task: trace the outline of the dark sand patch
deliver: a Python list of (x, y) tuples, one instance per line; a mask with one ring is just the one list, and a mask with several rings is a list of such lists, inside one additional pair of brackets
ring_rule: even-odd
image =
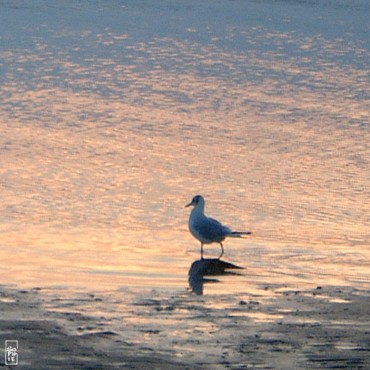
[[(279, 300), (273, 301), (271, 306), (262, 308), (263, 312), (273, 315), (283, 314), (282, 318), (261, 326), (260, 330), (252, 336), (246, 336), (239, 349), (251, 359), (250, 364), (257, 367), (269, 368), (292, 369), (296, 368), (307, 369), (366, 369), (370, 368), (370, 299), (369, 292), (357, 291), (351, 288), (320, 287), (311, 291), (294, 291), (284, 292)], [(259, 353), (258, 358), (254, 357), (255, 353)]]
[[(77, 330), (82, 327), (86, 328), (86, 322), (92, 321), (93, 318), (74, 313), (64, 313), (65, 326), (63, 323), (62, 314), (56, 313), (50, 313), (44, 310), (40, 304), (38, 294), (33, 290), (27, 291), (5, 290), (1, 286), (0, 291), (0, 342), (4, 348), (5, 340), (14, 339), (19, 340), (19, 364), (22, 369), (147, 369), (187, 369), (185, 365), (157, 355), (152, 351), (135, 350), (132, 345), (121, 341), (118, 335), (112, 331), (98, 331), (97, 327), (91, 325), (91, 333), (79, 335), (70, 334), (67, 328), (73, 326)], [(3, 354), (0, 358), (0, 365), (4, 366), (4, 357)], [(14, 365), (8, 367), (14, 369)]]
[[(197, 368), (214, 369), (307, 369), (366, 369), (370, 368), (370, 292), (357, 290), (350, 287), (324, 287), (306, 291), (276, 290), (275, 298), (263, 300), (241, 300), (224, 310), (204, 308), (205, 296), (194, 305), (194, 297), (189, 296), (189, 301), (183, 296), (177, 300), (172, 298), (171, 310), (159, 310), (157, 306), (168, 305), (168, 302), (157, 302), (155, 308), (146, 303), (149, 308), (146, 326), (136, 329), (152, 336), (166, 335), (165, 328), (153, 329), (149, 321), (157, 319), (152, 313), (164, 314), (177, 325), (186, 325), (186, 320), (196, 320), (195, 325), (207, 323), (210, 327), (208, 339), (204, 339), (204, 330), (199, 337), (192, 336), (184, 343), (181, 360), (175, 357), (176, 350), (163, 341), (163, 347), (168, 346), (168, 357), (160, 353), (161, 343), (154, 345), (147, 343), (140, 345), (125, 341), (114, 325), (101, 325), (102, 318), (69, 311), (67, 306), (58, 312), (48, 311), (43, 306), (46, 301), (41, 299), (42, 293), (37, 290), (17, 290), (0, 287), (0, 339), (3, 344), (6, 339), (17, 339), (19, 343), (19, 360), (22, 369), (46, 368), (51, 369), (69, 368), (80, 369), (193, 369)], [(193, 350), (200, 351), (204, 358), (192, 356)], [(184, 308), (193, 313), (191, 317), (181, 313)], [(214, 348), (219, 349), (220, 355), (215, 354)], [(133, 312), (141, 306), (132, 306)], [(5, 364), (1, 355), (0, 364)]]

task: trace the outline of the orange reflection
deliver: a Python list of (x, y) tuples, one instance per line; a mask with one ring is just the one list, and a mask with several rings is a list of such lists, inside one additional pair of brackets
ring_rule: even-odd
[[(198, 257), (199, 247), (187, 232), (187, 213), (182, 206), (195, 194), (201, 193), (212, 199), (212, 214), (225, 223), (253, 230), (253, 240), (225, 244), (226, 258), (247, 268), (249, 277), (234, 283), (238, 289), (257, 282), (315, 284), (324, 278), (334, 284), (357, 284), (368, 286), (370, 279), (367, 269), (369, 236), (369, 131), (358, 123), (368, 119), (361, 96), (354, 100), (349, 92), (365, 86), (367, 71), (345, 65), (320, 63), (309, 70), (294, 58), (283, 60), (268, 52), (239, 52), (167, 38), (155, 38), (149, 43), (132, 43), (128, 35), (111, 33), (109, 39), (97, 34), (95, 42), (116, 52), (122, 48), (132, 54), (127, 63), (117, 63), (113, 57), (85, 64), (51, 55), (44, 45), (21, 56), (17, 50), (3, 53), (5, 63), (18, 62), (20, 69), (35, 64), (38, 78), (23, 84), (11, 70), (1, 88), (3, 96), (0, 120), (2, 133), (0, 143), (4, 156), (1, 169), (1, 256), (7, 266), (3, 273), (3, 282), (17, 281), (37, 285), (79, 281), (84, 284), (150, 284), (169, 285), (187, 280), (187, 271), (192, 261)], [(335, 41), (307, 37), (301, 40), (287, 33), (266, 33), (265, 37), (271, 42), (294, 42), (303, 50), (312, 50), (313, 44), (322, 46), (315, 52), (335, 52)], [(254, 37), (261, 29), (256, 28), (243, 35), (255, 44)], [(83, 32), (81, 38), (91, 37), (91, 33)], [(60, 77), (66, 85), (57, 83)]]

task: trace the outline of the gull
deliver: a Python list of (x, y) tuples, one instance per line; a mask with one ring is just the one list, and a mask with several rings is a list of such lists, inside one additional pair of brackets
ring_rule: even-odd
[(201, 242), (201, 259), (203, 259), (203, 244), (219, 243), (221, 247), (221, 252), (219, 259), (223, 256), (224, 250), (222, 242), (227, 237), (240, 237), (251, 234), (251, 232), (245, 232), (233, 231), (228, 227), (223, 225), (218, 221), (208, 217), (204, 214), (205, 202), (204, 198), (200, 195), (196, 195), (189, 204), (184, 207), (194, 206), (190, 214), (188, 226), (192, 235)]

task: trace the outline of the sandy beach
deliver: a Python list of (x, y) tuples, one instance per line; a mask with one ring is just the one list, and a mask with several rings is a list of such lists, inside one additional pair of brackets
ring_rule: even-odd
[[(0, 293), (0, 322), (1, 340), (15, 339), (19, 341), (19, 361), (22, 369), (46, 368), (51, 369), (69, 368), (82, 369), (96, 368), (101, 369), (121, 368), (128, 369), (228, 369), (331, 369), (335, 368), (352, 369), (367, 369), (370, 365), (370, 310), (370, 293), (346, 287), (324, 286), (305, 291), (289, 291), (266, 286), (266, 290), (277, 290), (276, 298), (262, 301), (255, 297), (248, 300), (241, 300), (228, 310), (206, 309), (200, 300), (196, 306), (193, 295), (171, 300), (171, 306), (166, 302), (146, 302), (154, 306), (158, 315), (164, 310), (169, 319), (186, 306), (192, 313), (186, 320), (198, 321), (199, 332), (195, 333), (191, 343), (184, 345), (181, 359), (176, 355), (175, 344), (173, 349), (167, 347), (168, 355), (160, 354), (164, 347), (133, 344), (122, 339), (122, 334), (110, 325), (110, 319), (77, 313), (62, 307), (58, 312), (46, 310), (43, 306), (48, 303), (39, 289), (23, 290), (8, 289), (3, 286)], [(192, 357), (189, 344), (198, 346), (204, 356), (203, 360)], [(157, 336), (164, 333), (152, 330), (149, 325), (140, 329), (146, 335)], [(218, 360), (214, 357), (209, 361), (209, 347), (218, 347)], [(97, 297), (92, 296), (84, 303), (92, 306), (96, 302), (101, 303)], [(209, 329), (200, 332), (206, 323)], [(126, 330), (134, 330), (128, 326)]]
[[(76, 313), (65, 310), (58, 313), (49, 312), (44, 309), (40, 301), (39, 289), (23, 290), (9, 290), (2, 287), (0, 295), (0, 310), (1, 314), (0, 327), (2, 343), (10, 339), (18, 339), (19, 347), (19, 364), (21, 369), (33, 369), (37, 368), (52, 369), (90, 369), (94, 368), (99, 369), (119, 368), (146, 369), (153, 364), (153, 368), (176, 369), (184, 368), (180, 363), (176, 363), (170, 358), (157, 357), (152, 349), (142, 350), (136, 350), (134, 346), (120, 340), (119, 334), (108, 330), (100, 330), (97, 318)], [(0, 364), (4, 366), (4, 356), (2, 356)]]

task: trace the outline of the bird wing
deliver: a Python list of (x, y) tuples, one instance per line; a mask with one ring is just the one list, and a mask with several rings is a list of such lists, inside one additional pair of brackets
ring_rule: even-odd
[(227, 227), (223, 225), (218, 221), (212, 218), (207, 217), (207, 222), (206, 229), (207, 227), (207, 232), (210, 236), (210, 240), (211, 239), (215, 241), (222, 241), (225, 237), (225, 236), (231, 232), (231, 230)]

